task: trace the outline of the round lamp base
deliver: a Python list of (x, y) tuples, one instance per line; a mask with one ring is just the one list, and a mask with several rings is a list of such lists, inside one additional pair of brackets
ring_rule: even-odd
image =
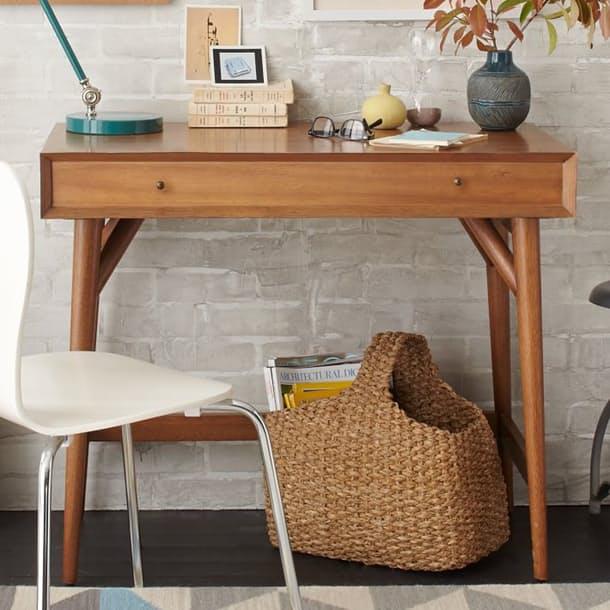
[(149, 134), (161, 132), (163, 128), (163, 120), (161, 116), (148, 113), (110, 112), (97, 113), (96, 118), (88, 119), (85, 113), (74, 113), (66, 116), (66, 131), (78, 134), (116, 136)]

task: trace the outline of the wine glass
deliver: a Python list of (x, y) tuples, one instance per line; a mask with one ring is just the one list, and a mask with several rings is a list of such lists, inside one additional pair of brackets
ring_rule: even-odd
[(425, 82), (437, 59), (437, 40), (435, 35), (432, 31), (415, 29), (411, 31), (409, 35), (409, 47), (413, 58), (414, 80), (413, 95), (416, 107), (418, 111), (421, 109), (421, 98)]
[(410, 32), (409, 37), (409, 45), (412, 53), (416, 60), (423, 62), (430, 62), (436, 59), (437, 55), (437, 43), (435, 33), (428, 30), (415, 29)]

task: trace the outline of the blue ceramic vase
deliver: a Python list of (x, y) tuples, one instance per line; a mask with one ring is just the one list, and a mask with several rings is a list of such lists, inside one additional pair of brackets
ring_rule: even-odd
[(512, 62), (512, 51), (490, 51), (487, 55), (487, 60), (484, 66), (473, 73), (469, 79), (467, 89), (469, 112), (474, 121), (484, 130), (497, 131), (515, 130), (526, 118), (529, 112), (531, 96), (530, 83), (528, 76)]

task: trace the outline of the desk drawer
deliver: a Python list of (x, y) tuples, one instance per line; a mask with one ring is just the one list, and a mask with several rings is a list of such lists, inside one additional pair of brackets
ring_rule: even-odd
[(52, 187), (49, 200), (43, 202), (45, 217), (257, 217), (376, 217), (471, 217), (570, 216), (573, 210), (573, 197), (565, 179), (571, 159), (565, 162), (496, 163), (492, 162), (418, 162), (361, 158), (357, 160), (307, 161), (158, 161), (149, 163), (124, 161), (52, 161)]

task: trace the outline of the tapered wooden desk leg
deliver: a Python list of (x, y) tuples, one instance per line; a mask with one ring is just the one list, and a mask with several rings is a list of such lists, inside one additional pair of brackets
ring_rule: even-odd
[[(99, 293), (99, 272), (101, 241), (103, 220), (75, 220), (73, 262), (70, 344), (70, 349), (83, 351), (94, 350), (96, 342)], [(65, 493), (63, 568), (63, 581), (67, 584), (75, 584), (77, 576), (81, 525), (84, 508), (87, 468), (88, 446), (87, 434), (74, 436), (67, 451)]]
[(497, 435), (504, 477), (507, 487), (509, 506), (512, 511), (513, 501), (513, 463), (509, 448), (504, 440), (503, 418), (510, 419), (512, 407), (511, 394), (511, 357), (510, 334), (510, 311), (509, 290), (503, 281), (493, 265), (487, 265), (487, 279), (489, 314), (492, 368), (494, 403), (496, 417)]
[(537, 219), (520, 219), (513, 219), (513, 242), (517, 287), (517, 307), (524, 423), (524, 432), (526, 452), (534, 577), (539, 580), (547, 580), (548, 574), (546, 493), (545, 486), (544, 388), (543, 381), (540, 252), (539, 223)]

